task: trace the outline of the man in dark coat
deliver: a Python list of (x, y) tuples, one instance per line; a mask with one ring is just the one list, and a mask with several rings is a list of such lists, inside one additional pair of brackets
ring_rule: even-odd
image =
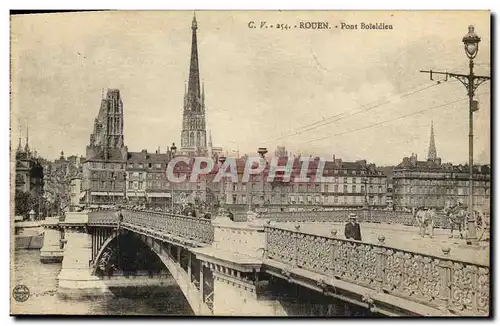
[(348, 239), (356, 240), (361, 241), (361, 236), (360, 227), (359, 223), (356, 222), (357, 217), (356, 214), (352, 213), (349, 216), (349, 221), (345, 226), (345, 238)]

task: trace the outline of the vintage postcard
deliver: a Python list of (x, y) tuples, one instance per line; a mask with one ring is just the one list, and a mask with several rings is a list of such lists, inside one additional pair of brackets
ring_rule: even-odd
[(310, 316), (346, 317), (429, 316), (490, 317), (491, 91), (491, 13), (487, 11), (98, 11), (11, 15), (11, 314), (90, 315)]

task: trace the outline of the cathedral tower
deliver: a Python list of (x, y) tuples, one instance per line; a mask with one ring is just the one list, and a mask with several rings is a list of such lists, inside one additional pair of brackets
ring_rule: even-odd
[(190, 63), (189, 78), (187, 89), (184, 95), (183, 122), (181, 136), (181, 147), (186, 150), (205, 153), (207, 148), (206, 131), (205, 119), (204, 86), (200, 91), (200, 80), (197, 45), (197, 23), (195, 15), (192, 22), (192, 42)]
[(107, 89), (106, 96), (101, 99), (101, 103), (98, 115), (94, 122), (94, 128), (93, 132), (90, 136), (90, 143), (88, 147), (91, 151), (87, 153), (87, 157), (93, 157), (98, 156), (102, 159), (107, 160), (113, 155), (113, 152), (120, 152), (124, 147), (124, 130), (123, 126), (124, 122), (123, 109), (123, 103), (118, 89)]

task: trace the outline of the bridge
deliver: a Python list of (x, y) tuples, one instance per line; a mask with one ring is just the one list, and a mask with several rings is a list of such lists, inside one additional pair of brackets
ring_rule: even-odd
[[(46, 262), (52, 257), (63, 257), (58, 290), (61, 295), (93, 294), (108, 293), (106, 279), (117, 270), (125, 271), (146, 270), (156, 273), (168, 270), (196, 315), (275, 316), (341, 316), (345, 315), (380, 316), (488, 316), (490, 299), (490, 270), (488, 261), (474, 260), (464, 247), (450, 242), (431, 252), (392, 243), (392, 234), (398, 234), (406, 227), (396, 221), (389, 226), (371, 221), (361, 221), (364, 242), (344, 239), (340, 228), (345, 217), (331, 213), (329, 220), (319, 221), (303, 217), (279, 218), (281, 213), (246, 222), (233, 222), (226, 216), (218, 216), (212, 220), (202, 219), (159, 212), (123, 210), (121, 220), (117, 211), (104, 211), (67, 213), (64, 221), (52, 221), (45, 224), (44, 247), (40, 250)], [(437, 240), (424, 239), (420, 241), (436, 241), (448, 235), (436, 234)], [(478, 251), (476, 256), (485, 254)]]

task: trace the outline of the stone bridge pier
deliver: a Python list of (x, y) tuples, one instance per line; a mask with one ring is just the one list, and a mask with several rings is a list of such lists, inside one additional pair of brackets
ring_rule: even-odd
[(63, 230), (59, 226), (59, 218), (46, 219), (43, 223), (44, 231), (43, 245), (40, 251), (40, 261), (43, 263), (58, 263), (62, 262), (63, 258), (63, 244), (61, 240), (64, 238)]

